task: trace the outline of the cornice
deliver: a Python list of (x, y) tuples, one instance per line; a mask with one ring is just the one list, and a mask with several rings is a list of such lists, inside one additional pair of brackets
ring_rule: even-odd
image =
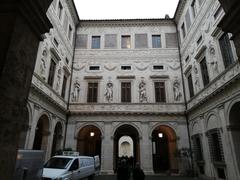
[(68, 5), (70, 11), (69, 11), (71, 15), (76, 26), (78, 25), (76, 24), (78, 24), (80, 20), (76, 7), (74, 2), (72, 1), (74, 0), (66, 0), (66, 4)]
[(93, 27), (110, 26), (151, 26), (168, 25), (175, 25), (173, 19), (112, 19), (108, 20), (80, 20), (80, 22), (78, 26), (81, 28), (82, 27)]
[(176, 10), (174, 16), (174, 18), (172, 19), (176, 20), (174, 21), (178, 23), (179, 20), (182, 14), (187, 1), (188, 0), (179, 0)]

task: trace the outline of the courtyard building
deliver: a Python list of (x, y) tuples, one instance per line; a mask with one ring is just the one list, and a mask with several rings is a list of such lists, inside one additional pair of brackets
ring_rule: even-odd
[(207, 178), (211, 178), (235, 180), (240, 179), (240, 148), (238, 139), (240, 132), (239, 125), (240, 107), (240, 70), (239, 63), (231, 34), (222, 31), (218, 26), (225, 14), (223, 9), (217, 0), (180, 0), (173, 18), (150, 19), (80, 20), (72, 0), (54, 0), (46, 13), (53, 26), (49, 33), (44, 34), (44, 40), (40, 42), (30, 91), (28, 99), (28, 125), (22, 133), (20, 139), (19, 148), (29, 149), (44, 150), (46, 160), (65, 148), (69, 148), (83, 155), (99, 155), (101, 160), (101, 174), (112, 174), (116, 171), (120, 157), (126, 157), (133, 163), (140, 162), (141, 166), (146, 174), (156, 174), (163, 173), (180, 175), (193, 170), (200, 176)]

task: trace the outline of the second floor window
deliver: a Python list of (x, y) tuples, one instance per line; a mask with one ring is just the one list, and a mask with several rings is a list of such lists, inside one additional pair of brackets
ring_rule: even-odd
[(185, 38), (186, 34), (185, 26), (184, 22), (181, 27), (182, 37)]
[(193, 150), (195, 154), (195, 158), (197, 161), (201, 161), (205, 160), (203, 158), (202, 145), (200, 135), (194, 135), (193, 138)]
[(61, 20), (63, 12), (63, 7), (60, 1), (59, 0), (58, 9), (58, 16), (60, 20)]
[(226, 34), (222, 36), (219, 40), (219, 42), (221, 50), (222, 55), (225, 68), (229, 67), (234, 62), (232, 50), (228, 34)]
[(97, 102), (98, 87), (98, 83), (88, 83), (88, 89), (87, 102)]
[(159, 35), (152, 35), (152, 48), (161, 48), (161, 36)]
[(131, 47), (131, 42), (130, 35), (125, 35), (121, 37), (121, 48), (126, 49), (130, 49)]
[(209, 83), (209, 78), (207, 65), (205, 56), (202, 61), (200, 63), (201, 70), (203, 83), (204, 87)]
[(129, 82), (122, 82), (121, 85), (121, 102), (131, 102), (131, 83)]
[(62, 87), (61, 96), (63, 98), (65, 98), (66, 86), (67, 82), (67, 78), (64, 74)]
[(51, 60), (50, 69), (49, 69), (48, 84), (52, 87), (53, 86), (55, 73), (56, 68), (56, 64), (54, 60)]
[(100, 36), (92, 36), (92, 49), (100, 49)]
[(72, 34), (72, 28), (69, 24), (68, 32), (68, 36), (69, 40), (71, 40)]
[(190, 73), (187, 78), (188, 81), (189, 93), (190, 98), (194, 96), (194, 92), (193, 85), (192, 76)]
[(158, 102), (166, 102), (165, 87), (165, 83), (163, 82), (154, 82), (155, 90), (155, 101)]

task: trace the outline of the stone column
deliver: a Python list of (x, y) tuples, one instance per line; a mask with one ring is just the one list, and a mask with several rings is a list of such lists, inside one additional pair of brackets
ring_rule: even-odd
[(49, 31), (51, 25), (46, 15), (46, 12), (52, 0), (35, 0), (34, 2), (31, 0), (2, 0), (0, 3), (0, 20), (2, 25), (0, 27), (1, 38), (0, 45), (0, 125), (0, 179), (10, 180), (14, 172), (17, 151), (20, 134), (21, 131), (26, 119), (25, 114), (27, 114), (26, 109), (27, 99), (31, 83), (31, 80), (34, 69), (38, 47), (39, 41), (42, 40), (41, 35)]
[(112, 127), (112, 123), (110, 122), (105, 122), (104, 135), (102, 141), (101, 159), (101, 172), (104, 174), (113, 174), (113, 137), (111, 137)]
[(240, 25), (239, 27), (240, 19), (240, 13), (239, 15), (240, 9), (240, 1), (238, 0), (219, 0), (223, 8), (226, 13), (224, 17), (221, 21), (218, 26), (224, 30), (222, 31), (228, 32), (233, 34), (233, 36), (232, 38), (234, 42), (236, 49), (237, 55), (240, 63)]
[(153, 170), (152, 153), (152, 140), (149, 134), (149, 123), (145, 122), (147, 123), (142, 123), (142, 137), (140, 137), (140, 156), (141, 166), (143, 170), (144, 170), (146, 174), (153, 174)]

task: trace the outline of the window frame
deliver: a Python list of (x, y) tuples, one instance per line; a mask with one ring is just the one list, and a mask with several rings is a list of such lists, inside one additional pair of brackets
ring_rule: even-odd
[[(164, 80), (154, 80), (153, 83), (154, 95), (155, 103), (167, 103), (167, 99), (166, 88), (166, 81)], [(158, 88), (159, 90), (158, 92), (156, 91), (157, 87), (156, 88), (156, 83), (163, 83), (163, 89), (162, 87), (161, 89), (161, 84), (160, 87)], [(161, 90), (162, 88), (163, 90), (163, 94), (164, 94), (163, 96), (165, 97), (162, 98), (161, 94)], [(159, 96), (159, 100), (157, 97), (158, 97), (157, 93), (160, 92)]]
[[(131, 39), (131, 35), (121, 35), (121, 49), (131, 49), (132, 47)], [(128, 48), (128, 44), (126, 44), (126, 46), (127, 47), (123, 46), (124, 44), (122, 43), (126, 41), (123, 41), (123, 39), (124, 39), (127, 38), (127, 41), (125, 42), (128, 43), (128, 40), (129, 42), (129, 46)]]
[[(98, 103), (98, 99), (99, 91), (98, 93), (99, 89), (99, 82), (97, 81), (88, 81), (87, 84), (87, 103)], [(88, 86), (91, 84), (92, 85), (96, 84), (94, 85), (98, 85), (96, 87), (92, 87)], [(96, 91), (93, 90), (96, 89)], [(93, 96), (96, 95), (96, 97)], [(91, 92), (90, 90), (91, 87)], [(95, 93), (97, 94), (94, 94)]]
[(93, 35), (91, 38), (91, 49), (101, 49), (101, 36), (97, 35)]
[[(156, 49), (155, 48), (162, 48), (162, 37), (161, 37), (161, 34), (154, 34), (152, 35), (152, 48)], [(158, 39), (155, 39), (155, 37), (159, 37), (159, 46), (157, 46), (158, 44), (157, 44), (158, 42), (157, 41), (158, 41)], [(154, 42), (157, 42), (157, 43)], [(155, 39), (155, 40), (154, 40)]]
[[(57, 64), (53, 57), (51, 57), (51, 60), (49, 68), (48, 77), (47, 84), (53, 88), (54, 84), (55, 80), (54, 82), (55, 78)], [(52, 69), (53, 66), (51, 65), (54, 65), (54, 69)]]
[[(120, 95), (121, 103), (131, 103), (132, 101), (132, 84), (131, 80), (127, 80), (125, 81), (121, 81), (120, 84), (120, 93), (121, 91)], [(123, 97), (123, 85), (124, 83), (127, 84), (131, 85), (130, 86), (126, 88), (128, 88), (131, 90), (126, 90), (124, 91), (131, 94), (127, 95), (129, 94), (125, 94)]]

